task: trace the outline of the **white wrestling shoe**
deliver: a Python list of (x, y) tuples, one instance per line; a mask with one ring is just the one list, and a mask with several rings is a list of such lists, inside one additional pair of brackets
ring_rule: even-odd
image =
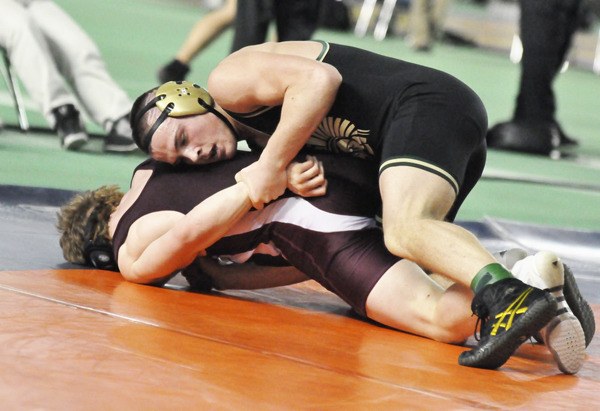
[(564, 286), (563, 291), (566, 302), (573, 313), (577, 318), (582, 326), (584, 331), (586, 343), (586, 347), (589, 345), (595, 333), (595, 320), (594, 313), (591, 307), (581, 294), (574, 275), (568, 264), (563, 264), (564, 270)]
[[(563, 292), (565, 300), (573, 314), (577, 317), (584, 331), (586, 342), (586, 347), (589, 345), (595, 333), (595, 320), (593, 311), (591, 307), (581, 294), (575, 277), (568, 265), (563, 263), (564, 273), (564, 285)], [(529, 255), (524, 249), (514, 248), (503, 251), (494, 254), (495, 258), (508, 269), (511, 270), (518, 261), (525, 258)], [(543, 339), (535, 337), (541, 343)]]
[(518, 248), (514, 248), (502, 251), (493, 254), (496, 260), (506, 267), (507, 269), (511, 270), (517, 262), (526, 258), (529, 254), (525, 250)]
[[(534, 255), (528, 256), (514, 262), (511, 271), (520, 280), (535, 287), (548, 290), (557, 300), (557, 315), (542, 331), (542, 338), (561, 371), (567, 374), (574, 374), (582, 367), (585, 357), (586, 340), (584, 331), (580, 322), (570, 309), (563, 294), (564, 280), (564, 266), (560, 259), (552, 252), (542, 251)], [(522, 254), (522, 249), (520, 254), (510, 249), (504, 254), (506, 262), (510, 264), (509, 258), (514, 258)]]

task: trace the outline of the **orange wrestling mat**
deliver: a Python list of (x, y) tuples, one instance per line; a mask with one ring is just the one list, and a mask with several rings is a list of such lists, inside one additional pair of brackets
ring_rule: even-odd
[[(83, 409), (87, 410), (182, 409), (231, 409), (235, 410), (306, 409), (318, 410), (479, 409), (595, 409), (600, 403), (600, 345), (597, 338), (588, 346), (588, 360), (576, 376), (561, 375), (544, 346), (525, 343), (499, 371), (471, 369), (457, 365), (457, 355), (466, 348), (443, 344), (384, 328), (349, 316), (341, 300), (312, 283), (235, 295), (206, 295), (126, 283), (117, 273), (87, 270), (0, 271), (1, 357), (0, 403), (3, 409)], [(600, 306), (593, 305), (598, 322)]]

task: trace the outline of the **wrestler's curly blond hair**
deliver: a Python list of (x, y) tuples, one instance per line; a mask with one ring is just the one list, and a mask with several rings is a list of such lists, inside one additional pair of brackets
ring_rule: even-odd
[(121, 201), (123, 194), (115, 184), (110, 186), (103, 186), (95, 190), (81, 193), (76, 195), (66, 204), (60, 210), (57, 214), (58, 220), (56, 226), (61, 236), (59, 242), (66, 260), (73, 263), (85, 264), (86, 260), (84, 253), (85, 245), (85, 233), (90, 215), (95, 211), (97, 215), (97, 224), (91, 228), (90, 239), (95, 241), (99, 238), (105, 239), (107, 243), (112, 243), (108, 230), (108, 224), (110, 216)]

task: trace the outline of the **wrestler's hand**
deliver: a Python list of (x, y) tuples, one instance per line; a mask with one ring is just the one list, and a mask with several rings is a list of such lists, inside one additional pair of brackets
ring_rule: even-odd
[(206, 260), (212, 260), (209, 258), (203, 258), (199, 257), (191, 264), (187, 267), (181, 270), (181, 274), (185, 277), (193, 291), (210, 292), (214, 287), (214, 281), (212, 277), (204, 269), (203, 263), (204, 265)]
[(263, 208), (265, 203), (275, 200), (283, 194), (287, 185), (287, 175), (285, 169), (279, 169), (275, 166), (260, 159), (246, 167), (237, 173), (235, 177), (236, 181), (246, 184), (249, 190), (249, 197), (253, 207), (259, 210)]
[(308, 155), (305, 162), (294, 162), (289, 165), (287, 169), (287, 180), (288, 178), (287, 188), (294, 193), (304, 197), (313, 197), (325, 195), (327, 190), (327, 182), (324, 171), (322, 162), (315, 157)]

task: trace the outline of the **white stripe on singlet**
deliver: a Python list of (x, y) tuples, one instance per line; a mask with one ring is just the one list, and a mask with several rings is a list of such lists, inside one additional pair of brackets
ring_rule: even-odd
[[(242, 234), (256, 230), (265, 225), (274, 222), (286, 223), (301, 227), (305, 229), (325, 233), (360, 230), (371, 227), (376, 227), (375, 219), (368, 217), (342, 215), (323, 211), (302, 198), (293, 197), (279, 200), (267, 206), (262, 210), (257, 210), (247, 213), (224, 237)], [(268, 244), (261, 244), (254, 249), (235, 255), (221, 256), (236, 263), (246, 262), (254, 253), (266, 254), (275, 256), (281, 253), (270, 243)]]

